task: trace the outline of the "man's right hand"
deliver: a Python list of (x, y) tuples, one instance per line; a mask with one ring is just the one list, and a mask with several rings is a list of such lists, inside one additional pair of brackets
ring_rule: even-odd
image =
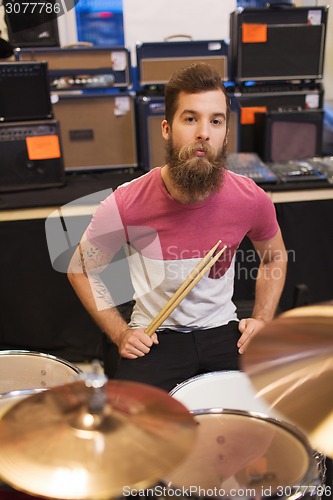
[(122, 333), (118, 343), (118, 349), (121, 357), (129, 359), (133, 359), (144, 356), (149, 353), (151, 348), (153, 344), (158, 344), (158, 338), (155, 332), (151, 337), (145, 333), (144, 329), (132, 329), (128, 327)]

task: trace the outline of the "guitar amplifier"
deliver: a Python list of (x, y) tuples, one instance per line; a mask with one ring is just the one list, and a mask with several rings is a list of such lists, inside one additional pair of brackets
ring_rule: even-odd
[(229, 51), (229, 44), (224, 40), (212, 40), (208, 41), (178, 41), (156, 42), (149, 42), (138, 44), (136, 48), (138, 80), (141, 87), (159, 85), (163, 85), (167, 83), (174, 72), (188, 65), (199, 62), (206, 62), (212, 65), (218, 71), (223, 81), (228, 81), (229, 72), (228, 67), (229, 61), (228, 57)]
[(18, 52), (18, 56), (21, 61), (46, 61), (48, 64), (50, 86), (51, 90), (66, 90), (107, 88), (132, 88), (131, 63), (129, 50), (123, 47), (79, 47), (74, 48), (25, 48)]
[(83, 93), (79, 94), (71, 93), (53, 94), (53, 106), (55, 117), (59, 120), (61, 127), (65, 171), (80, 171), (100, 169), (102, 170), (115, 168), (119, 169), (137, 167), (137, 159), (135, 121), (134, 98), (130, 93)]
[(63, 185), (65, 180), (63, 163), (61, 149), (59, 123), (55, 120), (7, 123), (0, 124), (0, 154), (1, 158), (0, 167), (0, 192), (17, 191), (42, 188)]
[[(162, 135), (161, 127), (161, 123), (165, 116), (165, 109), (164, 98), (161, 96), (138, 96), (136, 100), (138, 143), (138, 149), (139, 165), (142, 170), (150, 170), (155, 167), (165, 164), (165, 141)], [(234, 153), (238, 151), (239, 137), (239, 109), (237, 101), (231, 95), (231, 110), (229, 124), (228, 153)]]
[(264, 162), (279, 162), (295, 160), (301, 160), (317, 156), (321, 156), (322, 152), (323, 110), (302, 110), (298, 111), (274, 111), (256, 114), (257, 140), (256, 151)]
[(16, 1), (10, 0), (4, 0), (1, 2), (4, 7), (5, 13), (5, 21), (7, 26), (9, 41), (15, 47), (47, 47), (60, 46), (57, 20), (58, 16), (64, 13), (61, 3), (57, 0), (48, 0), (44, 3), (40, 2), (25, 2), (21, 0)]
[(298, 84), (278, 83), (274, 82), (270, 83), (267, 82), (263, 84), (244, 84), (239, 90), (235, 92), (235, 97), (239, 103), (240, 109), (240, 151), (245, 152), (254, 152), (256, 141), (255, 114), (260, 112), (265, 113), (271, 111), (294, 111), (315, 109), (322, 109), (324, 102), (324, 92), (321, 83), (306, 83)]
[(45, 62), (4, 62), (0, 64), (0, 121), (4, 122), (11, 121), (38, 120), (52, 118), (52, 107), (48, 82), (47, 65)]
[(278, 4), (273, 4), (267, 7), (259, 8), (239, 8), (230, 15), (231, 61), (231, 79), (237, 82), (252, 81), (286, 80), (299, 79), (305, 80), (312, 79), (321, 79), (323, 75), (323, 69), (328, 11), (328, 7), (301, 7), (285, 6), (281, 8)]

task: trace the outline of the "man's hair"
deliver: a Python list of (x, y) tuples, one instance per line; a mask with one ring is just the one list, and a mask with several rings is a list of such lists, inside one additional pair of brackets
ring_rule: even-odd
[(220, 75), (213, 67), (206, 63), (196, 63), (175, 72), (165, 87), (164, 98), (165, 96), (165, 118), (171, 127), (178, 104), (178, 98), (180, 93), (183, 92), (190, 94), (198, 93), (215, 90), (221, 90), (225, 96), (226, 100), (226, 124), (228, 129), (228, 127), (230, 112), (230, 101)]

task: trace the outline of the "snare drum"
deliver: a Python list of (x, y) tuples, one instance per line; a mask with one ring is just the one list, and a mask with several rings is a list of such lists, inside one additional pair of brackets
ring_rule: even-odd
[(73, 382), (76, 376), (81, 372), (80, 369), (67, 361), (48, 354), (21, 350), (0, 351), (0, 394), (16, 391), (31, 389), (46, 388)]
[(212, 409), (191, 411), (198, 424), (198, 436), (192, 452), (179, 467), (162, 481), (169, 491), (187, 491), (191, 497), (233, 497), (240, 498), (277, 497), (297, 499), (306, 496), (316, 496), (316, 490), (320, 483), (316, 466), (313, 457), (313, 452), (306, 439), (296, 428), (287, 423), (258, 414), (237, 410), (224, 410)]

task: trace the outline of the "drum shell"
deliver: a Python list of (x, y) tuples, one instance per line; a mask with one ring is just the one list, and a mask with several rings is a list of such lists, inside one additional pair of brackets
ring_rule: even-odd
[(161, 483), (164, 487), (166, 497), (178, 495), (182, 497), (181, 493), (190, 492), (192, 497), (235, 498), (256, 499), (265, 497), (278, 498), (318, 498), (317, 489), (321, 483), (312, 449), (303, 434), (290, 424), (259, 414), (238, 410), (207, 409), (190, 411), (199, 423), (199, 436), (193, 451), (187, 459)]
[(82, 372), (80, 369), (66, 360), (47, 354), (37, 352), (20, 350), (0, 351), (0, 394), (16, 391), (44, 388), (49, 388), (55, 386), (73, 382), (78, 374)]
[(265, 401), (257, 396), (248, 376), (244, 372), (236, 371), (216, 371), (193, 377), (179, 384), (170, 391), (170, 395), (179, 401), (191, 411), (209, 408), (219, 408), (252, 411), (278, 417), (269, 407)]
[[(242, 411), (255, 413), (281, 423), (281, 425), (290, 426), (293, 432), (297, 433), (307, 442), (305, 437), (290, 421), (289, 423), (282, 419), (280, 414), (271, 408), (266, 401), (257, 396), (249, 378), (246, 373), (239, 371), (221, 371), (217, 372), (212, 372), (190, 378), (179, 384), (170, 391), (170, 395), (179, 401), (193, 413), (200, 411), (215, 409), (218, 411)], [(312, 450), (312, 463), (311, 467), (315, 467), (313, 474), (315, 481), (324, 487), (326, 478), (326, 456), (317, 450)], [(304, 488), (302, 496), (306, 497), (311, 492)], [(312, 498), (318, 496), (316, 492), (316, 495), (310, 495)]]

